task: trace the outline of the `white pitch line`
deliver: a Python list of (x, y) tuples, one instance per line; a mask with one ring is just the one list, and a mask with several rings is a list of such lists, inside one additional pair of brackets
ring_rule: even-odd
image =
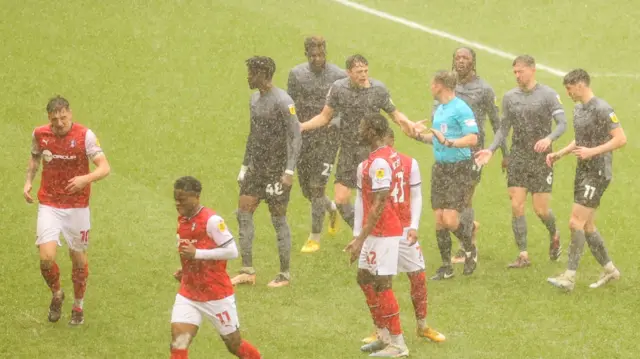
[[(470, 40), (466, 39), (444, 31), (425, 26), (410, 20), (375, 9), (366, 6), (349, 0), (330, 0), (356, 10), (412, 28), (438, 37), (451, 40), (466, 46), (481, 50), (504, 59), (513, 60), (517, 55)], [(566, 71), (537, 63), (536, 68), (557, 76), (562, 77), (568, 72)], [(599, 74), (593, 74), (592, 77), (623, 77), (640, 79), (640, 74), (627, 74), (601, 73)]]

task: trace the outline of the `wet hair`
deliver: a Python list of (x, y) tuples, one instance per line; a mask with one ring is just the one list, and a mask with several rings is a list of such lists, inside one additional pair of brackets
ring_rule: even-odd
[(59, 111), (63, 109), (69, 109), (69, 103), (66, 99), (59, 95), (56, 95), (56, 96), (50, 99), (47, 104), (46, 109), (47, 113), (53, 113)]
[(367, 128), (372, 129), (378, 137), (383, 138), (385, 137), (389, 128), (388, 120), (384, 116), (379, 113), (372, 113), (365, 116), (362, 120), (366, 124)]
[(522, 64), (528, 67), (534, 68), (536, 64), (534, 57), (533, 56), (524, 54), (526, 55), (521, 55), (516, 57), (511, 65), (514, 66), (517, 64)]
[(186, 192), (190, 192), (195, 193), (198, 195), (202, 192), (202, 186), (199, 180), (191, 176), (185, 176), (177, 179), (174, 184), (174, 190), (182, 190)]
[(586, 86), (590, 86), (590, 76), (586, 70), (580, 69), (574, 69), (565, 75), (563, 81), (563, 85), (575, 85), (580, 82), (585, 84)]
[(274, 74), (276, 69), (276, 65), (273, 59), (269, 57), (263, 56), (255, 56), (246, 60), (246, 64), (249, 69), (254, 72), (258, 71), (265, 73), (268, 80), (271, 80)]
[(386, 131), (385, 136), (386, 137), (393, 139), (395, 139), (395, 135), (393, 129), (390, 127), (388, 127)]
[(318, 49), (322, 51), (326, 51), (326, 43), (325, 39), (321, 36), (310, 36), (312, 37), (307, 37), (304, 42), (305, 52), (306, 53), (307, 53), (314, 49)]
[(347, 70), (351, 70), (357, 63), (365, 65), (369, 65), (367, 59), (363, 56), (359, 54), (354, 54), (356, 55), (349, 56), (346, 60), (346, 68)]
[(455, 60), (456, 54), (459, 50), (463, 49), (467, 50), (471, 54), (472, 60), (472, 71), (477, 74), (476, 67), (476, 54), (474, 50), (472, 48), (468, 47), (460, 47), (456, 49), (455, 50), (452, 57), (452, 70), (455, 71)]
[(454, 90), (457, 84), (457, 74), (452, 71), (443, 70), (439, 70), (441, 71), (436, 72), (433, 78), (434, 82), (441, 84), (450, 90)]

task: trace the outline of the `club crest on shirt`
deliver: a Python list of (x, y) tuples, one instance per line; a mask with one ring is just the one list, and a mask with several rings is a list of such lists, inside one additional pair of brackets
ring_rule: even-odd
[(619, 123), (619, 121), (616, 114), (614, 113), (616, 112), (613, 112), (609, 114), (610, 120), (611, 118), (612, 123)]
[(289, 111), (291, 115), (296, 115), (296, 109), (294, 104), (290, 104), (289, 106), (288, 104)]
[(75, 140), (76, 139), (72, 139), (70, 142), (70, 147), (73, 148), (74, 148), (76, 143)]

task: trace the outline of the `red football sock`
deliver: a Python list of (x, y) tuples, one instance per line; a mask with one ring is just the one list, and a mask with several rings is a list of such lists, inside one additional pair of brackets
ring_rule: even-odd
[(416, 319), (419, 320), (426, 319), (427, 315), (428, 302), (427, 295), (427, 287), (425, 277), (425, 271), (420, 272), (412, 275), (408, 275), (411, 285), (411, 296), (415, 314)]
[(384, 323), (381, 319), (379, 312), (380, 307), (378, 301), (378, 294), (376, 293), (372, 284), (361, 284), (360, 286), (365, 296), (366, 300), (368, 306), (374, 323), (377, 328), (383, 328), (385, 327)]
[(380, 316), (385, 323), (388, 330), (391, 335), (398, 335), (402, 334), (402, 330), (400, 322), (399, 311), (399, 306), (394, 294), (394, 293), (391, 289), (387, 289), (383, 291), (378, 293), (378, 301), (380, 306), (379, 310)]
[(241, 359), (261, 359), (261, 356), (258, 350), (251, 344), (247, 341), (246, 340), (242, 340), (242, 342), (240, 346), (237, 351), (236, 356), (240, 358)]
[(88, 264), (86, 264), (82, 267), (73, 268), (72, 277), (73, 284), (74, 288), (75, 300), (82, 300), (84, 297), (89, 272), (88, 271)]
[(60, 280), (59, 282), (60, 273), (59, 268), (56, 262), (54, 261), (52, 266), (45, 268), (41, 263), (41, 273), (46, 283), (53, 293), (59, 292), (60, 288)]
[(188, 359), (188, 349), (177, 349), (171, 348), (171, 355), (170, 359)]

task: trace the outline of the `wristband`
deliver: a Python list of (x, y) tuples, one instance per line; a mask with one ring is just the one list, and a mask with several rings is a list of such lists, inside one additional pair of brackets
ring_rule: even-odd
[(294, 171), (290, 170), (285, 170), (285, 171), (284, 173), (292, 176), (294, 175)]

